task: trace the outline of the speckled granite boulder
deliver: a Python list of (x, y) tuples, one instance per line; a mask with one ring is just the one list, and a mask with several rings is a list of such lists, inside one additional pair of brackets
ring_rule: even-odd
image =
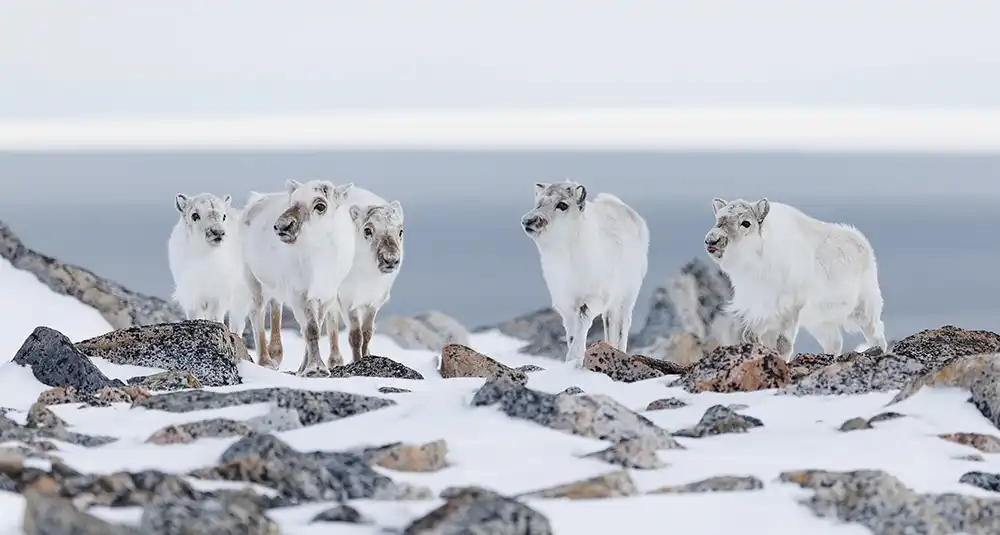
[(35, 328), (13, 358), (13, 364), (30, 367), (36, 379), (50, 387), (71, 387), (78, 392), (91, 393), (105, 387), (125, 387), (122, 381), (106, 377), (86, 355), (75, 347), (65, 335), (51, 328), (41, 326)]
[(402, 535), (467, 535), (475, 533), (480, 534), (529, 535), (554, 535), (553, 529), (545, 516), (514, 499), (503, 496), (493, 491), (478, 487), (463, 487), (461, 488), (448, 488), (440, 494), (447, 501), (441, 506), (413, 522), (403, 530)]
[(419, 372), (389, 358), (375, 355), (370, 355), (359, 360), (346, 365), (329, 368), (329, 377), (345, 378), (350, 377), (368, 377), (393, 378), (421, 380), (425, 378)]
[(441, 350), (440, 366), (439, 372), (443, 378), (478, 377), (509, 380), (524, 386), (528, 380), (526, 373), (520, 370), (511, 368), (467, 346), (459, 344), (449, 344)]
[(194, 375), (186, 371), (171, 370), (147, 376), (140, 376), (131, 378), (127, 381), (129, 385), (141, 387), (153, 391), (173, 391), (187, 389), (198, 389), (204, 386)]
[(203, 320), (187, 320), (179, 322), (134, 327), (115, 331), (77, 343), (76, 347), (88, 356), (103, 358), (116, 364), (150, 367), (192, 373), (203, 385), (211, 387), (241, 384), (242, 380), (238, 372), (237, 363), (241, 360), (251, 360), (241, 339), (227, 330), (222, 324)]
[(719, 347), (707, 354), (692, 367), (686, 375), (674, 382), (670, 386), (681, 386), (690, 393), (706, 392), (731, 393), (756, 391), (783, 387), (788, 384), (789, 378), (788, 366), (773, 350), (757, 344), (741, 344), (737, 345)]

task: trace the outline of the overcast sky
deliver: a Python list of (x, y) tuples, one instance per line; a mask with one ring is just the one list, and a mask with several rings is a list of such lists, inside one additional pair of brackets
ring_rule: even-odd
[(104, 0), (98, 3), (63, 0), (0, 1), (0, 117), (50, 117), (155, 116), (242, 113), (310, 113), (345, 108), (624, 106), (742, 106), (991, 107), (1000, 104), (1000, 3), (995, 0), (753, 0), (508, 0), (484, 2), (465, 0), (303, 0), (280, 2), (269, 0)]

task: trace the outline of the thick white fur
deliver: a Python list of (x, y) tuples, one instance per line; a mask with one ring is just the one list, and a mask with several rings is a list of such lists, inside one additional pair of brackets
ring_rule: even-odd
[[(350, 270), (354, 254), (355, 241), (350, 217), (346, 207), (341, 205), (344, 192), (352, 184), (336, 187), (325, 181), (312, 181), (301, 184), (289, 181), (289, 192), (263, 194), (253, 193), (243, 212), (243, 248), (247, 278), (253, 295), (254, 286), (260, 289), (253, 297), (251, 321), (257, 340), (262, 340), (265, 304), (272, 299), (290, 306), (306, 340), (306, 352), (298, 373), (325, 368), (318, 349), (319, 326), (329, 307), (335, 305), (338, 289)], [(280, 241), (273, 226), (294, 200), (312, 200), (311, 190), (324, 183), (331, 192), (325, 217), (314, 217), (304, 224), (296, 241), (290, 244)], [(264, 362), (264, 365), (276, 366), (281, 363)], [(266, 349), (258, 347), (259, 352)]]
[[(228, 313), (228, 326), (231, 331), (241, 336), (244, 330), (249, 304), (243, 277), (243, 262), (239, 236), (239, 210), (231, 206), (230, 197), (221, 198), (208, 194), (190, 196), (178, 195), (178, 209), (184, 208), (173, 228), (168, 240), (168, 261), (175, 287), (172, 297), (180, 306), (188, 319), (203, 319), (224, 323)], [(217, 245), (210, 245), (206, 238), (205, 231), (209, 226), (225, 231), (225, 238)], [(199, 214), (199, 222), (191, 221), (191, 214), (196, 210)], [(221, 218), (222, 213), (226, 215), (225, 220)]]
[[(522, 221), (539, 212), (549, 219), (545, 229), (533, 237), (539, 251), (543, 276), (551, 296), (553, 306), (562, 316), (567, 338), (566, 361), (580, 364), (584, 358), (588, 332), (595, 316), (602, 315), (605, 341), (622, 351), (626, 351), (634, 306), (648, 267), (649, 231), (644, 219), (615, 195), (599, 193), (593, 201), (586, 200), (582, 212), (574, 205), (565, 213), (551, 208), (567, 198), (561, 194), (564, 187), (586, 195), (584, 187), (568, 181), (561, 184), (536, 184), (536, 208), (527, 214)], [(580, 193), (576, 193), (569, 201), (579, 201)]]
[[(331, 338), (330, 366), (344, 363), (342, 357), (333, 353), (339, 351), (338, 338), (342, 318), (352, 331), (352, 336), (371, 336), (374, 327), (373, 322), (380, 308), (389, 300), (392, 287), (399, 273), (398, 268), (389, 273), (383, 273), (379, 270), (375, 254), (367, 242), (362, 227), (355, 222), (353, 226), (356, 243), (354, 257), (351, 269), (338, 290), (338, 307), (332, 307), (328, 312), (325, 324), (325, 329)], [(348, 192), (344, 205), (349, 211), (350, 206), (369, 206), (390, 204), (385, 199), (366, 189), (354, 186)], [(359, 350), (352, 338), (352, 349), (354, 361), (364, 356)], [(404, 252), (400, 247), (400, 263)], [(361, 330), (366, 328), (369, 332), (365, 333)]]
[[(766, 345), (776, 348), (787, 362), (791, 357), (796, 336), (800, 325), (813, 335), (827, 354), (841, 355), (843, 339), (841, 329), (851, 332), (862, 332), (868, 344), (888, 350), (881, 318), (883, 305), (874, 251), (866, 237), (854, 226), (817, 220), (788, 205), (763, 199), (755, 205), (739, 200), (728, 203), (718, 198), (713, 203), (717, 216), (742, 203), (748, 206), (767, 206), (762, 223), (747, 234), (729, 242), (720, 259), (713, 256), (734, 284), (734, 297), (728, 309), (742, 320), (750, 335), (755, 335)], [(729, 226), (731, 233), (737, 226)]]

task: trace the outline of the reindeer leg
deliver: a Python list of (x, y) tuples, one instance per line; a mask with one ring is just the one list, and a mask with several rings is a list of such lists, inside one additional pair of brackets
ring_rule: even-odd
[(256, 349), (258, 356), (258, 364), (263, 367), (277, 369), (278, 365), (271, 360), (268, 350), (267, 343), (267, 335), (264, 328), (265, 310), (264, 311), (265, 304), (262, 287), (260, 283), (250, 271), (249, 268), (245, 268), (244, 275), (249, 289), (251, 298), (251, 307), (250, 320), (255, 342)]
[(331, 306), (326, 316), (326, 330), (329, 338), (330, 352), (328, 360), (328, 364), (331, 368), (344, 365), (343, 358), (340, 352), (339, 343), (340, 319), (340, 310), (338, 305)]
[(268, 345), (268, 352), (271, 358), (279, 367), (283, 359), (283, 347), (281, 338), (282, 316), (282, 303), (277, 300), (272, 298), (269, 302), (270, 312), (270, 342)]
[(361, 352), (363, 357), (370, 356), (369, 344), (373, 336), (374, 320), (378, 310), (373, 306), (367, 306), (364, 310), (362, 318), (362, 325), (361, 329), (362, 335), (362, 341)]
[(293, 312), (297, 321), (301, 327), (301, 332), (306, 344), (304, 357), (297, 373), (301, 376), (312, 374), (313, 372), (328, 373), (327, 365), (322, 360), (319, 348), (319, 325), (321, 308), (317, 302), (308, 299), (303, 295), (294, 302)]
[(351, 309), (348, 315), (350, 323), (349, 341), (352, 351), (352, 362), (359, 362), (363, 357), (362, 347), (363, 345), (363, 336), (361, 322), (361, 312), (357, 309)]

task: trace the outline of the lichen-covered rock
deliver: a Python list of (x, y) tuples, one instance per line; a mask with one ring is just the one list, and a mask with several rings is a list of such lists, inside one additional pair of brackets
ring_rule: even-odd
[(193, 390), (173, 392), (155, 395), (139, 402), (134, 407), (178, 413), (260, 403), (271, 403), (280, 408), (297, 410), (302, 426), (308, 426), (331, 421), (395, 405), (395, 401), (388, 399), (341, 392), (297, 390), (279, 387), (220, 393), (202, 390)]
[(301, 428), (303, 425), (298, 410), (291, 408), (280, 407), (274, 404), (268, 412), (262, 415), (250, 418), (243, 422), (257, 433), (271, 433), (287, 431)]
[(985, 355), (953, 358), (938, 369), (915, 379), (904, 387), (893, 399), (891, 403), (896, 403), (908, 398), (924, 387), (955, 387), (967, 389), (972, 393), (971, 402), (978, 408), (980, 412), (996, 426), (1000, 427), (1000, 354)]
[(77, 349), (65, 335), (48, 327), (40, 326), (35, 328), (22, 345), (13, 359), (13, 364), (30, 367), (35, 378), (43, 384), (53, 387), (71, 387), (79, 392), (90, 393), (104, 387), (121, 387), (126, 385), (119, 380), (109, 378), (102, 373), (86, 354)]
[(599, 341), (587, 348), (583, 362), (583, 368), (592, 371), (605, 374), (614, 380), (629, 383), (655, 378), (662, 377), (664, 373), (646, 363), (634, 358), (603, 341)]
[(29, 489), (24, 492), (25, 501), (22, 528), (25, 535), (138, 535), (140, 533), (129, 527), (113, 524), (83, 511), (78, 510), (70, 501), (56, 496), (48, 495), (33, 489)]
[(66, 426), (65, 422), (57, 416), (43, 404), (36, 402), (30, 408), (28, 412), (25, 427), (33, 429), (47, 429), (62, 428)]
[(167, 426), (153, 433), (146, 442), (160, 445), (171, 444), (183, 444), (192, 442), (200, 438), (224, 438), (238, 436), (243, 437), (254, 435), (254, 430), (246, 423), (220, 418)]
[(278, 525), (268, 517), (257, 501), (251, 499), (205, 500), (170, 499), (155, 502), (145, 507), (139, 525), (139, 531), (144, 534), (157, 535), (279, 535), (281, 531)]
[(329, 377), (343, 378), (350, 377), (368, 377), (393, 378), (421, 380), (425, 378), (419, 372), (388, 358), (375, 355), (370, 355), (360, 360), (346, 365), (329, 368)]
[(760, 490), (764, 488), (763, 482), (759, 479), (753, 476), (718, 476), (681, 485), (663, 487), (649, 492), (649, 494), (667, 494), (690, 493), (722, 492), (749, 491)]
[(702, 438), (708, 436), (731, 433), (744, 433), (753, 428), (763, 426), (762, 421), (756, 418), (738, 414), (729, 408), (722, 405), (715, 405), (707, 409), (698, 423), (692, 428), (676, 431), (673, 436), (693, 438)]
[(686, 375), (674, 382), (670, 386), (681, 386), (690, 393), (706, 392), (715, 392), (724, 393), (756, 391), (783, 387), (788, 383), (789, 377), (788, 366), (772, 349), (756, 344), (740, 344), (742, 345), (721, 346), (707, 354), (692, 367)]
[(499, 362), (464, 345), (456, 344), (449, 344), (442, 348), (439, 372), (443, 378), (474, 377), (481, 377), (489, 379), (500, 379), (509, 380), (520, 385), (527, 385), (528, 378), (525, 372), (511, 368)]
[(411, 393), (411, 391), (407, 389), (395, 387), (387, 386), (383, 386), (378, 389), (379, 392), (384, 394), (405, 393)]
[(993, 492), (1000, 492), (1000, 474), (975, 471), (965, 473), (960, 478), (958, 482), (975, 486), (979, 488)]
[[(61, 426), (33, 428), (20, 425), (4, 416), (0, 416), (0, 442), (17, 441), (28, 443), (34, 443), (41, 439), (49, 439), (61, 441), (85, 447), (98, 447), (116, 441), (117, 438), (86, 435), (70, 431)], [(53, 423), (49, 416), (35, 416), (46, 420), (49, 424)]]
[(665, 398), (652, 401), (647, 406), (645, 410), (648, 411), (652, 411), (681, 408), (687, 406), (687, 403), (677, 398)]
[(391, 317), (378, 321), (376, 328), (379, 334), (386, 335), (400, 347), (409, 350), (421, 350), (440, 351), (448, 344), (454, 343), (468, 346), (468, 331), (455, 319), (439, 311), (432, 310), (409, 317)]
[(315, 523), (320, 522), (325, 523), (329, 522), (331, 523), (336, 522), (356, 524), (367, 524), (372, 522), (366, 518), (362, 514), (354, 508), (348, 505), (339, 505), (323, 511), (312, 518), (311, 523)]
[(107, 406), (113, 403), (127, 403), (132, 404), (147, 398), (151, 395), (150, 392), (142, 388), (134, 386), (127, 386), (123, 387), (106, 387), (96, 391), (87, 403), (102, 406)]
[(676, 442), (666, 430), (658, 427), (646, 418), (632, 411), (605, 395), (575, 396), (564, 394), (550, 394), (533, 390), (505, 381), (489, 381), (478, 390), (472, 401), (473, 406), (499, 405), (502, 411), (510, 417), (527, 420), (543, 426), (581, 436), (617, 442), (626, 439), (647, 439), (659, 445), (663, 449), (675, 447)]
[[(659, 469), (667, 466), (657, 455), (657, 451), (664, 445), (647, 439), (627, 439), (618, 442), (606, 449), (583, 456), (597, 459), (626, 468), (635, 469)], [(684, 449), (679, 443), (675, 443), (671, 449)]]
[(987, 331), (970, 331), (950, 325), (946, 325), (938, 329), (925, 330), (898, 341), (892, 348), (892, 352), (898, 355), (916, 359), (929, 366), (937, 366), (954, 357), (959, 357), (1000, 352), (1000, 334)]
[[(913, 378), (921, 375), (928, 369), (925, 364), (914, 358), (893, 354), (882, 354), (880, 348), (873, 348), (861, 353), (852, 352), (835, 357), (823, 356), (808, 360), (792, 361), (800, 374), (797, 382), (780, 390), (777, 394), (800, 395), (849, 395), (888, 391), (900, 388)], [(829, 359), (830, 364), (820, 366), (821, 362), (825, 362)], [(809, 367), (803, 370), (803, 364)]]
[(515, 369), (525, 373), (531, 373), (540, 371), (544, 371), (545, 369), (539, 366), (530, 364), (519, 366)]
[(171, 370), (147, 376), (139, 376), (128, 379), (127, 383), (132, 386), (140, 387), (152, 391), (172, 391), (188, 389), (199, 389), (205, 387), (191, 372), (176, 370)]
[(1000, 501), (956, 494), (919, 494), (908, 488), (896, 478), (880, 470), (862, 470), (847, 472), (833, 472), (817, 470), (808, 470), (782, 473), (779, 480), (814, 490), (814, 495), (799, 501), (819, 517), (838, 519), (843, 522), (859, 524), (869, 529), (875, 535), (896, 535), (909, 534), (932, 535), (988, 535), (1000, 533)]
[(571, 395), (576, 395), (585, 393), (583, 389), (577, 386), (570, 386), (561, 392), (562, 394)]
[(440, 496), (445, 499), (446, 503), (413, 522), (403, 530), (402, 535), (469, 535), (473, 534), (518, 535), (554, 535), (553, 529), (545, 516), (513, 499), (480, 487), (447, 488)]
[(370, 458), (374, 464), (392, 470), (408, 472), (435, 472), (447, 467), (446, 459), (448, 451), (447, 444), (443, 439), (421, 445), (417, 445), (401, 443), (390, 445), (372, 453)]
[(942, 439), (972, 447), (985, 453), (1000, 453), (1000, 439), (994, 436), (975, 433), (953, 433), (937, 435)]
[(40, 393), (36, 402), (46, 405), (53, 405), (77, 403), (85, 402), (82, 396), (78, 393), (74, 387), (54, 387), (46, 390)]
[(573, 500), (583, 500), (627, 497), (639, 494), (638, 489), (627, 470), (620, 470), (580, 481), (556, 486), (519, 495), (520, 498), (565, 498)]
[(237, 367), (239, 360), (250, 360), (249, 354), (242, 340), (220, 323), (204, 320), (186, 320), (179, 322), (139, 326), (118, 330), (77, 343), (76, 348), (90, 357), (100, 357), (116, 364), (150, 367), (176, 371), (187, 371), (196, 377), (203, 385), (212, 387), (235, 385), (242, 383)]

